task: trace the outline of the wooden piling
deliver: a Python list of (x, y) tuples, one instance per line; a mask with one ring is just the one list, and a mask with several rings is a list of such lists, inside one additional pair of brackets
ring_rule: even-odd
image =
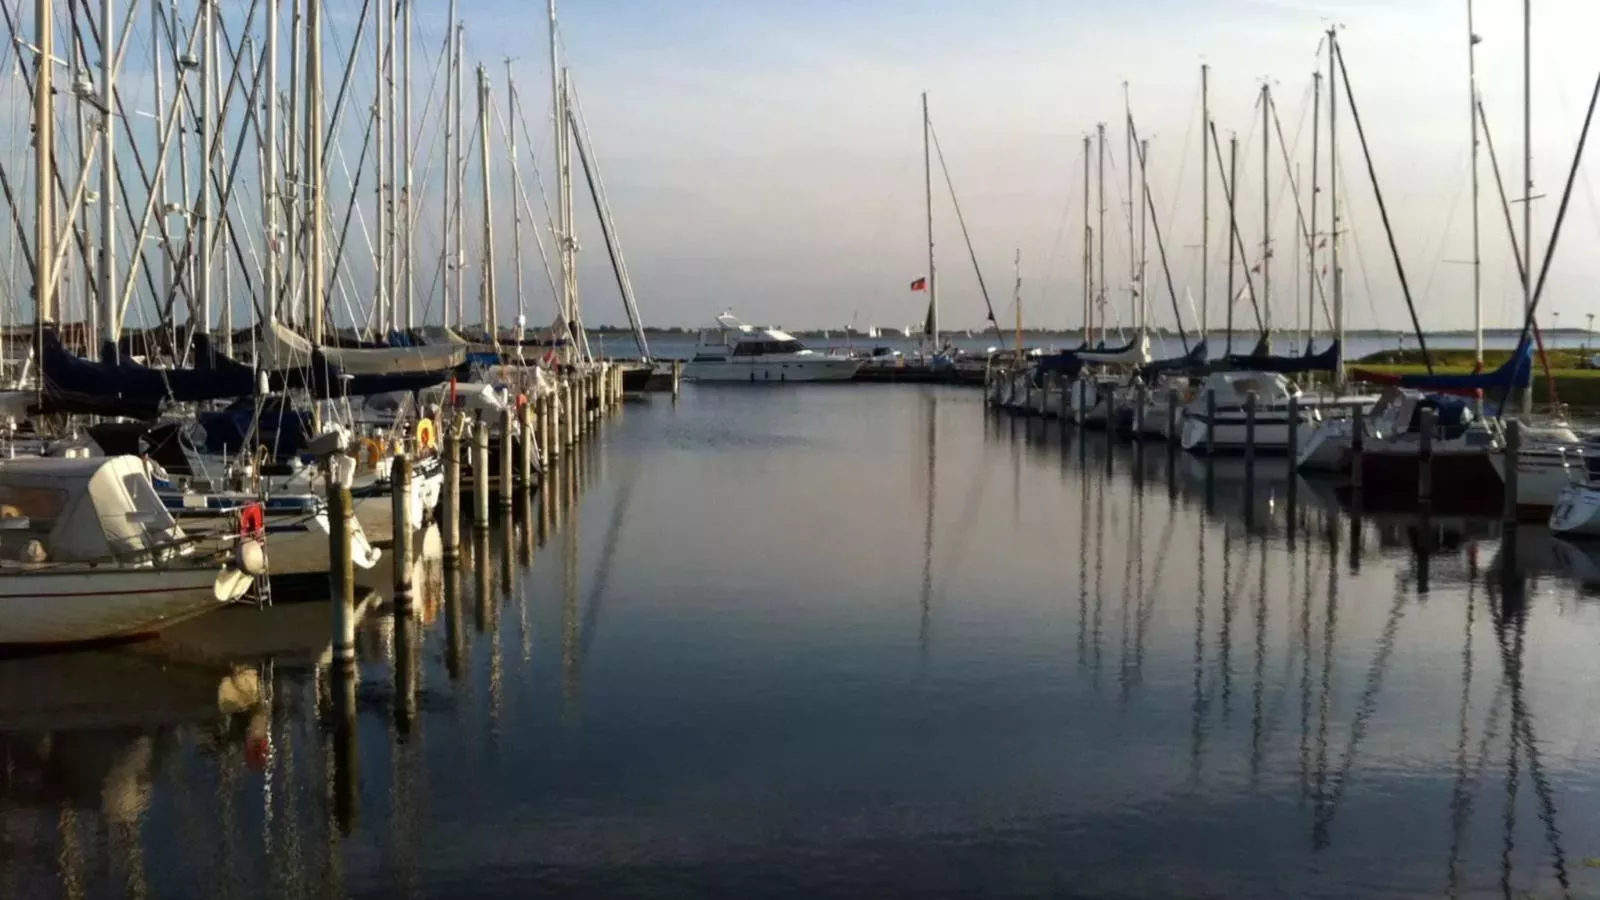
[(1437, 411), (1431, 407), (1421, 409), (1418, 452), (1418, 491), (1417, 498), (1420, 503), (1425, 505), (1431, 503), (1433, 491), (1433, 479), (1434, 435), (1436, 428)]
[(540, 467), (542, 471), (548, 469), (554, 451), (552, 439), (553, 435), (552, 423), (553, 413), (553, 404), (550, 393), (542, 393), (537, 397), (538, 409), (538, 447), (540, 455)]
[(1255, 390), (1251, 390), (1246, 393), (1245, 402), (1245, 456), (1247, 467), (1254, 464), (1256, 452), (1257, 415), (1258, 395)]
[(1179, 411), (1180, 393), (1176, 387), (1168, 388), (1167, 405), (1166, 438), (1174, 452), (1181, 444), (1181, 436), (1179, 432)]
[(329, 578), (332, 633), (331, 647), (333, 661), (337, 664), (353, 664), (355, 631), (354, 572), (351, 548), (354, 514), (350, 489), (344, 485), (330, 484), (328, 492), (329, 547), (330, 559)]
[(473, 490), (475, 503), (474, 514), (474, 527), (478, 529), (487, 529), (489, 522), (489, 517), (491, 486), (491, 474), (489, 460), (490, 426), (488, 421), (480, 414), (477, 419), (474, 431), (474, 440), (472, 465), (473, 475)]
[(675, 401), (679, 397), (683, 364), (681, 360), (674, 360), (672, 363), (671, 383), (672, 387), (672, 395)]
[[(1291, 474), (1298, 464), (1300, 416), (1299, 394), (1291, 394), (1288, 400), (1287, 414), (1288, 418), (1287, 431), (1286, 456), (1289, 461)], [(1295, 480), (1291, 477), (1291, 483)]]
[(517, 448), (515, 410), (512, 405), (507, 405), (503, 410), (501, 416), (501, 436), (496, 497), (496, 505), (501, 509), (509, 509), (514, 495), (515, 463), (514, 455)]
[(535, 456), (538, 452), (536, 430), (534, 426), (533, 405), (523, 397), (519, 409), (520, 421), (519, 425), (518, 456), (519, 484), (526, 490), (531, 489), (534, 483)]
[(1135, 387), (1135, 407), (1133, 417), (1133, 428), (1135, 439), (1143, 441), (1148, 392), (1148, 388), (1141, 380)]
[(1206, 452), (1208, 456), (1213, 456), (1215, 452), (1216, 393), (1214, 388), (1207, 388), (1206, 407), (1207, 422), (1206, 433)]
[(1519, 474), (1518, 467), (1522, 442), (1521, 423), (1513, 419), (1505, 425), (1505, 445), (1503, 449), (1504, 488), (1503, 523), (1507, 528), (1514, 528), (1518, 520), (1518, 490)]
[(460, 549), (461, 492), (461, 465), (462, 459), (460, 422), (452, 419), (444, 423), (442, 448), (444, 453), (443, 468), (445, 481), (443, 495), (441, 499), (441, 536), (443, 560), (446, 568), (454, 569), (459, 563)]
[(1358, 406), (1353, 409), (1351, 420), (1351, 484), (1359, 498), (1364, 478), (1364, 461), (1365, 425), (1364, 410)]
[(410, 498), (412, 478), (411, 462), (404, 447), (397, 448), (393, 459), (390, 478), (392, 510), (394, 520), (393, 565), (393, 594), (392, 601), (397, 617), (408, 618), (413, 614), (413, 532), (410, 519)]

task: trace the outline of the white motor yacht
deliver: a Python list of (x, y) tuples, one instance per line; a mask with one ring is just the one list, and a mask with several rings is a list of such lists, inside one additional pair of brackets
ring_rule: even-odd
[(864, 362), (858, 358), (825, 354), (807, 348), (791, 335), (781, 330), (747, 325), (728, 313), (717, 316), (718, 329), (701, 331), (694, 356), (683, 369), (682, 378), (702, 382), (780, 383), (794, 382), (847, 381), (853, 378)]

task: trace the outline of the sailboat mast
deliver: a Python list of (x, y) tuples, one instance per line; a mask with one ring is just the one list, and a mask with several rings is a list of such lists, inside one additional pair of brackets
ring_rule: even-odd
[[(209, 335), (212, 310), (211, 248), (214, 222), (211, 173), (217, 124), (216, 94), (213, 88), (217, 63), (215, 48), (215, 3), (204, 2), (201, 9), (201, 39), (202, 45), (200, 151), (201, 161), (198, 211), (199, 233), (197, 242), (191, 229), (190, 240), (194, 255), (192, 263), (197, 279), (200, 308), (200, 320), (197, 324), (198, 333)], [(180, 355), (184, 351), (174, 348)]]
[(485, 69), (480, 63), (476, 68), (477, 83), (483, 226), (483, 248), (481, 309), (482, 321), (496, 350), (499, 346), (498, 313), (495, 292), (496, 283), (495, 278), (489, 124), (490, 92)]
[(268, 0), (267, 7), (265, 48), (267, 88), (267, 99), (264, 112), (266, 133), (263, 172), (263, 225), (265, 232), (263, 260), (263, 282), (267, 320), (276, 323), (278, 311), (278, 162), (278, 110), (277, 95), (278, 73), (278, 0)]
[(1020, 264), (1020, 246), (1014, 252), (1014, 295), (1013, 299), (1015, 311), (1015, 347), (1018, 363), (1021, 363), (1023, 351), (1023, 321)]
[(1228, 182), (1224, 186), (1227, 193), (1230, 239), (1228, 243), (1228, 262), (1226, 312), (1226, 352), (1231, 353), (1233, 333), (1233, 310), (1237, 298), (1234, 295), (1234, 279), (1236, 263), (1237, 233), (1236, 207), (1237, 189), (1237, 149), (1238, 143), (1236, 133), (1230, 133)]
[(387, 107), (386, 149), (388, 156), (388, 180), (386, 196), (386, 230), (379, 235), (386, 246), (387, 263), (385, 291), (390, 305), (390, 329), (397, 331), (403, 328), (403, 306), (400, 291), (400, 250), (399, 246), (401, 205), (400, 197), (401, 173), (400, 161), (399, 50), (399, 25), (396, 0), (387, 0), (384, 4), (387, 35), (387, 74), (384, 99)]
[(120, 330), (117, 320), (115, 251), (114, 193), (116, 184), (114, 125), (112, 112), (114, 108), (114, 61), (116, 54), (111, 35), (114, 18), (113, 0), (105, 0), (102, 12), (101, 138), (100, 224), (101, 228), (99, 278), (102, 313), (100, 319), (102, 330), (101, 345), (111, 344), (114, 355)]
[[(1313, 72), (1311, 170), (1310, 193), (1309, 232), (1307, 239), (1308, 260), (1307, 278), (1309, 295), (1307, 313), (1308, 335), (1314, 337), (1316, 329), (1316, 298), (1318, 294), (1318, 274), (1316, 264), (1318, 240), (1317, 220), (1319, 188), (1319, 169), (1321, 102), (1321, 72)], [(1309, 353), (1310, 337), (1305, 348)]]
[[(1342, 274), (1339, 261), (1340, 217), (1338, 190), (1337, 123), (1337, 104), (1338, 90), (1335, 67), (1337, 63), (1337, 29), (1331, 26), (1328, 31), (1329, 72), (1328, 77), (1329, 132), (1330, 254), (1334, 307), (1335, 340), (1342, 349), (1345, 327), (1342, 288)], [(1342, 390), (1347, 382), (1342, 350), (1336, 357), (1335, 391)]]
[(1097, 123), (1098, 147), (1098, 172), (1097, 176), (1099, 200), (1098, 221), (1098, 250), (1099, 292), (1096, 297), (1096, 306), (1101, 320), (1099, 337), (1103, 338), (1104, 331), (1105, 289), (1106, 285), (1105, 252), (1105, 218), (1106, 208), (1104, 178), (1105, 140), (1105, 123)]
[(1084, 161), (1083, 182), (1083, 238), (1082, 255), (1083, 277), (1083, 340), (1086, 346), (1091, 342), (1093, 297), (1095, 283), (1092, 253), (1094, 232), (1090, 217), (1091, 186), (1091, 138), (1086, 134), (1083, 139), (1083, 157)]
[(441, 255), (446, 290), (442, 310), (442, 323), (447, 329), (454, 323), (459, 326), (453, 315), (454, 309), (449, 290), (453, 285), (453, 271), (458, 264), (458, 251), (453, 246), (453, 218), (460, 199), (455, 193), (455, 170), (460, 136), (455, 128), (453, 116), (453, 101), (455, 90), (454, 28), (458, 18), (458, 0), (451, 0), (449, 8), (449, 26), (446, 33), (446, 52), (449, 57), (446, 73), (446, 95), (441, 116), (444, 132), (444, 157), (447, 168), (443, 191), (441, 242), (443, 249)]
[(1135, 233), (1134, 194), (1134, 149), (1132, 129), (1131, 108), (1128, 83), (1123, 81), (1125, 115), (1124, 120), (1125, 142), (1125, 162), (1127, 189), (1126, 217), (1128, 240), (1127, 247), (1129, 267), (1130, 315), (1134, 318), (1135, 329), (1142, 327), (1143, 323), (1139, 316), (1139, 286), (1138, 282), (1139, 262)]
[(1210, 142), (1205, 138), (1210, 129), (1209, 102), (1209, 66), (1203, 63), (1201, 67), (1202, 138), (1200, 143), (1202, 148), (1201, 186), (1202, 210), (1200, 327), (1202, 344), (1208, 339), (1209, 311), (1209, 233), (1210, 227), (1209, 170)]
[[(511, 61), (509, 57), (505, 62), (507, 79), (508, 139), (512, 185), (512, 239), (515, 295), (519, 322), (525, 321), (525, 307), (521, 234), (522, 228), (522, 214), (515, 198), (522, 196), (522, 186), (515, 124), (518, 120), (518, 98)], [(523, 337), (519, 332), (517, 338), (519, 344)]]
[[(548, 28), (552, 105), (555, 118), (554, 149), (558, 180), (556, 237), (561, 279), (561, 295), (559, 299), (559, 316), (566, 333), (562, 336), (570, 342), (571, 336), (570, 282), (568, 278), (569, 256), (567, 250), (569, 236), (566, 229), (566, 190), (565, 143), (566, 137), (564, 100), (561, 81), (561, 68), (559, 63), (556, 0), (548, 0)], [(569, 343), (569, 354), (573, 351)]]
[[(1532, 314), (1532, 262), (1534, 257), (1531, 230), (1533, 191), (1531, 128), (1531, 0), (1524, 0), (1524, 46), (1523, 50), (1524, 108), (1523, 126), (1524, 136), (1523, 253), (1523, 291), (1525, 316)], [(1522, 412), (1525, 417), (1532, 414), (1532, 389), (1530, 380), (1530, 385), (1522, 389)]]
[(53, 327), (55, 320), (55, 286), (52, 274), (55, 255), (54, 175), (53, 45), (54, 5), (52, 0), (36, 0), (35, 7), (38, 52), (34, 96), (35, 203), (36, 209), (35, 236), (36, 257), (34, 285), (35, 305), (34, 363), (40, 395), (44, 389), (43, 361), (46, 330)]
[(466, 167), (464, 146), (465, 140), (462, 95), (464, 89), (462, 67), (464, 52), (464, 26), (453, 17), (454, 37), (451, 66), (453, 81), (451, 100), (454, 132), (456, 136), (451, 176), (454, 182), (454, 201), (452, 225), (454, 235), (453, 274), (453, 292), (455, 322), (462, 328), (466, 323), (464, 292), (465, 246), (464, 212), (465, 174)]
[(1270, 263), (1272, 256), (1270, 229), (1270, 152), (1271, 146), (1270, 133), (1270, 85), (1263, 82), (1261, 93), (1263, 131), (1262, 160), (1262, 206), (1263, 210), (1262, 231), (1262, 295), (1260, 299), (1265, 328), (1270, 336), (1272, 325), (1270, 294)]
[(391, 306), (388, 291), (389, 246), (387, 220), (388, 158), (385, 126), (390, 122), (387, 112), (386, 71), (385, 62), (392, 18), (392, 4), (387, 1), (380, 3), (376, 26), (377, 35), (374, 45), (374, 76), (375, 98), (373, 106), (374, 128), (377, 138), (373, 142), (373, 156), (375, 163), (374, 205), (375, 231), (375, 271), (372, 300), (379, 336), (386, 337), (390, 329)]
[(929, 295), (928, 330), (932, 349), (936, 351), (939, 345), (939, 335), (937, 277), (935, 264), (931, 180), (931, 160), (930, 149), (931, 123), (927, 92), (922, 92), (922, 111), (925, 187), (925, 204), (927, 239), (927, 287)]
[(1149, 193), (1146, 169), (1146, 161), (1148, 154), (1148, 140), (1141, 140), (1140, 145), (1139, 165), (1140, 181), (1140, 228), (1138, 262), (1138, 270), (1136, 282), (1138, 294), (1138, 316), (1139, 328), (1141, 332), (1147, 327), (1148, 301), (1145, 279), (1147, 274), (1148, 206), (1147, 200)]
[(325, 254), (324, 177), (322, 164), (325, 136), (322, 120), (323, 71), (322, 66), (322, 4), (315, 0), (306, 3), (306, 27), (305, 172), (308, 183), (306, 214), (311, 219), (310, 244), (307, 254), (309, 320), (308, 329), (313, 350), (321, 344), (323, 335), (326, 276), (325, 271)]
[(412, 12), (413, 0), (402, 0), (402, 45), (403, 49), (402, 108), (402, 151), (404, 159), (404, 184), (402, 196), (402, 252), (401, 271), (405, 327), (408, 332), (416, 327), (413, 260), (415, 236), (414, 199), (414, 175), (415, 155), (413, 146), (412, 49)]
[(1476, 76), (1476, 46), (1479, 41), (1474, 29), (1474, 9), (1473, 0), (1467, 0), (1468, 60), (1469, 90), (1469, 117), (1471, 125), (1471, 175), (1472, 269), (1475, 347), (1475, 361), (1480, 370), (1484, 361), (1484, 355), (1481, 280), (1480, 195), (1479, 174), (1480, 136), (1477, 110), (1478, 92)]

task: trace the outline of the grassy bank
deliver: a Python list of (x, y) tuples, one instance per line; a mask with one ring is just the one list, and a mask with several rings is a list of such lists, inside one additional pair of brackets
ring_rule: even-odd
[[(1600, 410), (1600, 369), (1583, 368), (1591, 354), (1580, 349), (1551, 349), (1547, 355), (1558, 399), (1576, 410)], [(1401, 351), (1385, 351), (1369, 355), (1348, 365), (1388, 374), (1425, 374), (1427, 369), (1418, 350), (1410, 349)], [(1435, 374), (1464, 374), (1473, 371), (1474, 352), (1470, 350), (1431, 351)], [(1533, 390), (1536, 403), (1543, 405), (1548, 401), (1549, 393), (1543, 365), (1535, 358)], [(1494, 369), (1510, 357), (1510, 350), (1485, 351), (1485, 369)]]

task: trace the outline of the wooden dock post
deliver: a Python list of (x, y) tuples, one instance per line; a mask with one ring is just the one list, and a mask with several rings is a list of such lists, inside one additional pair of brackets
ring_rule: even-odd
[(332, 611), (332, 658), (335, 664), (354, 664), (355, 612), (354, 603), (354, 574), (351, 548), (353, 515), (353, 506), (350, 489), (344, 485), (330, 484), (328, 492), (329, 548), (330, 557), (329, 582)]
[(441, 536), (443, 561), (447, 569), (454, 569), (460, 563), (461, 480), (462, 457), (461, 446), (461, 424), (457, 415), (451, 412), (451, 419), (446, 421), (443, 427), (443, 466), (445, 482), (443, 495), (441, 499)]
[(412, 477), (411, 462), (404, 447), (396, 448), (392, 464), (390, 480), (394, 532), (393, 554), (393, 593), (392, 602), (398, 618), (410, 618), (413, 613), (413, 533), (410, 514), (410, 498)]
[(498, 508), (509, 509), (514, 495), (515, 473), (515, 454), (517, 450), (517, 432), (514, 406), (508, 405), (503, 410), (501, 416), (501, 435), (496, 502)]
[(1257, 414), (1258, 395), (1255, 390), (1251, 390), (1246, 393), (1245, 402), (1245, 458), (1247, 466), (1253, 466), (1256, 454)]
[(531, 490), (534, 484), (535, 456), (538, 452), (536, 432), (534, 424), (533, 407), (524, 396), (519, 406), (520, 419), (518, 448), (519, 452), (519, 483), (526, 490)]
[(1143, 441), (1148, 392), (1148, 388), (1141, 379), (1136, 386), (1135, 393), (1135, 408), (1133, 416), (1133, 427), (1135, 439)]
[(490, 495), (492, 480), (489, 461), (490, 424), (481, 413), (477, 419), (474, 431), (474, 441), (472, 466), (475, 507), (474, 514), (474, 527), (478, 529), (487, 529), (489, 522)]
[(1437, 412), (1432, 406), (1421, 409), (1418, 452), (1418, 502), (1424, 505), (1431, 504), (1433, 490), (1433, 475), (1434, 439), (1436, 427)]
[(1365, 424), (1364, 412), (1360, 406), (1356, 406), (1353, 410), (1351, 421), (1351, 484), (1359, 499), (1364, 479), (1364, 462)]
[(1288, 414), (1286, 453), (1290, 468), (1291, 475), (1290, 482), (1293, 483), (1293, 472), (1297, 468), (1299, 449), (1300, 408), (1298, 394), (1291, 394), (1288, 399), (1287, 416)]
[(1521, 423), (1513, 418), (1505, 426), (1505, 445), (1503, 451), (1504, 486), (1503, 525), (1509, 528), (1514, 528), (1518, 521), (1519, 472), (1518, 467), (1522, 442)]
[(548, 469), (553, 452), (552, 439), (553, 432), (552, 427), (553, 405), (550, 393), (539, 394), (537, 399), (538, 407), (538, 447), (540, 455), (539, 461), (541, 470)]
[(577, 438), (576, 391), (575, 386), (576, 374), (563, 378), (562, 385), (562, 393), (563, 445), (569, 447), (575, 443)]
[(1216, 393), (1214, 388), (1208, 388), (1206, 402), (1207, 427), (1206, 432), (1206, 452), (1208, 457), (1214, 455), (1215, 450)]
[(671, 378), (672, 396), (674, 400), (678, 399), (680, 393), (680, 389), (683, 364), (681, 360), (673, 360), (671, 368)]
[(1179, 420), (1179, 410), (1180, 393), (1176, 387), (1168, 388), (1167, 405), (1166, 437), (1173, 453), (1181, 444), (1181, 438)]

